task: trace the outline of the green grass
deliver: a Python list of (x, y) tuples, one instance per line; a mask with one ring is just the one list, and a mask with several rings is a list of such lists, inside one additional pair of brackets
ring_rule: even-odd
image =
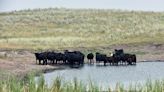
[(17, 11), (6, 13), (0, 13), (0, 48), (5, 49), (22, 49), (37, 50), (44, 49), (42, 50), (52, 49), (56, 49), (77, 48), (81, 47), (90, 48), (95, 48), (99, 46), (103, 46), (107, 47), (111, 45), (118, 44), (136, 44), (151, 43), (155, 43), (164, 44), (164, 12), (150, 12), (132, 11), (110, 10), (78, 9), (68, 9), (60, 8), (62, 9), (54, 8), (54, 9), (50, 8), (48, 9), (43, 9), (27, 10)]
[[(98, 86), (91, 81), (89, 84), (85, 85), (82, 82), (75, 78), (73, 81), (63, 82), (64, 81), (60, 78), (62, 77), (57, 77), (54, 81), (52, 86), (50, 87), (49, 88), (46, 84), (43, 76), (40, 77), (38, 82), (36, 83), (35, 79), (34, 81), (34, 76), (29, 75), (24, 81), (17, 79), (19, 78), (10, 77), (9, 76), (7, 80), (0, 80), (0, 92), (87, 92), (100, 92), (104, 91), (102, 87)], [(116, 84), (115, 89), (108, 88), (107, 87), (105, 91), (110, 92), (164, 92), (164, 81), (162, 80), (157, 80), (152, 82), (151, 80), (147, 80), (147, 82), (146, 83), (141, 85), (142, 84), (135, 84), (131, 85), (127, 88), (124, 87), (126, 86), (120, 83)]]

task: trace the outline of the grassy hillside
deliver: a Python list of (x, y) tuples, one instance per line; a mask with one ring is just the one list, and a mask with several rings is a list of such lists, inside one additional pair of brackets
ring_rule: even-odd
[(113, 10), (93, 10), (91, 9), (87, 10), (57, 9), (38, 9), (34, 10), (28, 10), (18, 11), (7, 13), (0, 13), (0, 49), (32, 49), (36, 50), (41, 49), (62, 49), (74, 47), (74, 48), (79, 47), (88, 47), (109, 46), (115, 44), (132, 44), (155, 43), (159, 43), (164, 44), (164, 13), (145, 12), (141, 12)]

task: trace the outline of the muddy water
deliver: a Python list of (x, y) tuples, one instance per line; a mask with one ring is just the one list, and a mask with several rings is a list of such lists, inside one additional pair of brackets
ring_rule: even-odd
[[(46, 83), (50, 86), (55, 78), (58, 76), (63, 77), (61, 78), (65, 81), (71, 81), (75, 78), (76, 78), (85, 84), (89, 83), (89, 81), (91, 81), (100, 86), (114, 88), (116, 84), (117, 83), (119, 82), (126, 85), (127, 87), (131, 84), (136, 83), (143, 83), (147, 80), (149, 79), (153, 80), (160, 79), (164, 79), (164, 62), (139, 62), (141, 63), (137, 63), (137, 65), (129, 66), (109, 66), (91, 65), (85, 64), (82, 68), (76, 69), (71, 69), (59, 70), (49, 73), (44, 74), (45, 79)], [(37, 79), (39, 77), (36, 77), (36, 81)]]

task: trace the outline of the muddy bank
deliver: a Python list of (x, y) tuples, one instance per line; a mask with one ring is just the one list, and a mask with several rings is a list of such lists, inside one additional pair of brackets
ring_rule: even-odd
[[(0, 50), (0, 78), (4, 78), (6, 74), (13, 75), (21, 77), (25, 76), (27, 73), (32, 72), (38, 72), (36, 73), (43, 72), (52, 71), (52, 70), (68, 68), (67, 66), (61, 65), (40, 65), (36, 64), (35, 56), (34, 56), (33, 52), (25, 50), (14, 50), (16, 51), (10, 50)], [(70, 48), (68, 49), (74, 50), (78, 50), (83, 51), (86, 53), (90, 52), (94, 52), (99, 51), (108, 54), (114, 50), (114, 49), (123, 48), (125, 52), (132, 53), (136, 54), (137, 56), (137, 62), (150, 61), (164, 61), (164, 45), (162, 44), (149, 44), (140, 46), (130, 45), (121, 45), (104, 47), (90, 48)], [(86, 59), (85, 61), (87, 61)]]
[[(1, 51), (0, 54), (1, 54), (0, 61), (0, 79), (4, 79), (5, 77), (9, 75), (16, 76), (20, 78), (22, 78), (28, 74), (28, 73), (33, 72), (37, 74), (42, 73), (48, 72), (53, 70), (62, 69), (66, 68), (66, 66), (62, 65), (40, 65), (36, 64), (36, 61), (34, 56), (33, 53), (32, 53), (28, 51), (21, 51), (21, 53), (16, 51)], [(3, 54), (5, 55), (2, 55)]]

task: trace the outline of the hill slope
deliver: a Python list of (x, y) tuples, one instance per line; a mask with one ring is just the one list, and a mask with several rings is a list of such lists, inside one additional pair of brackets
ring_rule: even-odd
[(81, 10), (63, 9), (54, 9), (48, 8), (50, 9), (44, 9), (28, 10), (18, 11), (7, 13), (0, 13), (0, 49), (32, 49), (36, 50), (41, 49), (60, 49), (82, 47), (90, 47), (92, 48), (100, 46), (109, 46), (115, 44), (135, 44), (139, 45), (145, 43), (155, 43), (164, 44), (164, 13), (145, 12), (141, 12), (113, 10), (94, 10), (90, 9), (86, 10), (79, 9)]

